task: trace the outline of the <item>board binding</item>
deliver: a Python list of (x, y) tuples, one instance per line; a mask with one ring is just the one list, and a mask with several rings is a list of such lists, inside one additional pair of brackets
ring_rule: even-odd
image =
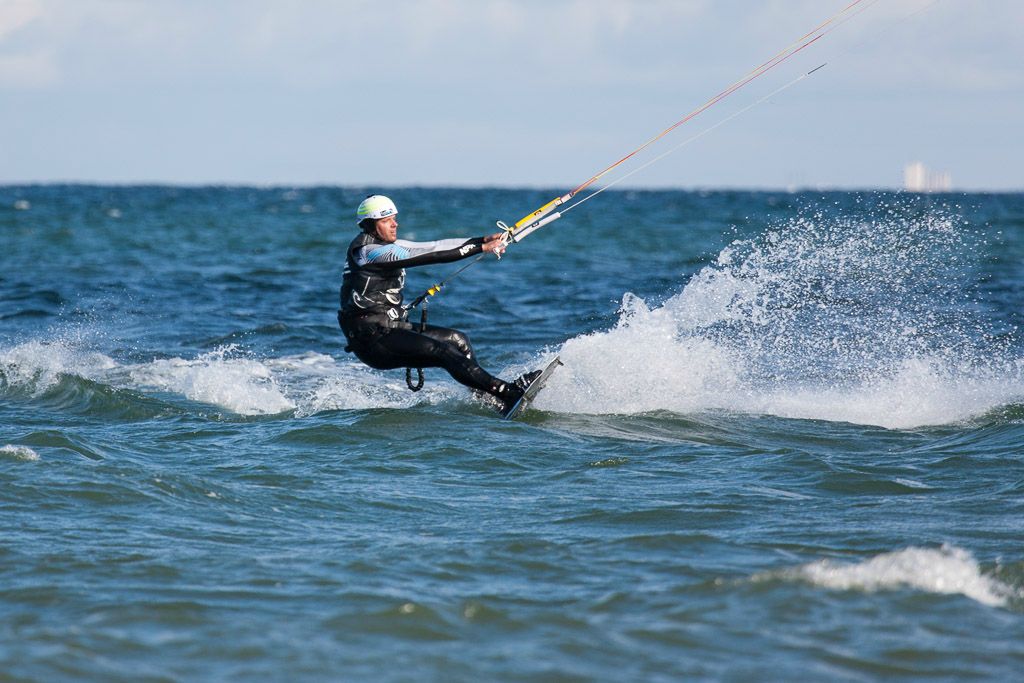
[(533, 399), (543, 388), (545, 383), (548, 378), (554, 371), (556, 367), (563, 364), (557, 356), (546, 365), (539, 376), (528, 385), (525, 389), (522, 397), (502, 414), (503, 420), (512, 420), (522, 413)]

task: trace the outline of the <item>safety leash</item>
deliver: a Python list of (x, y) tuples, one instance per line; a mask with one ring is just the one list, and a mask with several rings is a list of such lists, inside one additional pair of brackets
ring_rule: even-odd
[[(417, 392), (423, 388), (425, 380), (424, 373), (422, 368), (415, 368), (418, 375), (418, 380), (416, 384), (413, 384), (412, 377), (413, 368), (406, 368), (406, 382), (409, 389), (413, 392)], [(425, 333), (427, 322), (427, 300), (423, 299), (422, 303), (420, 325), (419, 333)]]

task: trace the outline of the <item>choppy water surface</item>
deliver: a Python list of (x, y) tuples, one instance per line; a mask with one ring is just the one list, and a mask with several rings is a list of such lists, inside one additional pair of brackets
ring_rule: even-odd
[[(430, 321), (468, 330), (485, 365), (508, 377), (559, 353), (565, 363), (523, 421), (507, 424), (436, 369), (418, 395), (405, 389), (403, 373), (369, 371), (348, 356), (334, 320), (343, 249), (355, 232), (350, 215), (367, 188), (202, 188), (0, 187), (0, 635), (0, 680), (349, 680), (1014, 679), (1024, 668), (1024, 347), (1019, 329), (1024, 282), (1024, 197), (1017, 195), (914, 196), (872, 193), (608, 192), (513, 248), (504, 260), (478, 263), (433, 302)], [(484, 234), (493, 219), (515, 220), (559, 191), (391, 189), (407, 238)], [(413, 295), (453, 268), (410, 271)]]

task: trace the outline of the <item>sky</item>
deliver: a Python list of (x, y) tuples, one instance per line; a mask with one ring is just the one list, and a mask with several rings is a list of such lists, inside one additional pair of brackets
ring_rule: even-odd
[[(849, 3), (845, 0), (0, 0), (0, 183), (61, 182), (285, 185), (574, 187), (684, 116)], [(917, 161), (950, 174), (956, 190), (1024, 190), (1024, 3), (1019, 0), (861, 0), (867, 8), (806, 49), (680, 127), (648, 151), (656, 156), (762, 99), (820, 64), (827, 65), (626, 180), (628, 186), (699, 188), (888, 188), (902, 185), (904, 164)]]

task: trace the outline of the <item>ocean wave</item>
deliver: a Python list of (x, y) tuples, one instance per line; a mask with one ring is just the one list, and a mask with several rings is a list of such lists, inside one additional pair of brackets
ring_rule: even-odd
[(73, 341), (58, 338), (54, 340), (34, 340), (17, 345), (9, 349), (0, 350), (0, 390), (23, 392), (37, 397), (57, 384), (64, 376), (71, 375), (92, 379), (117, 366), (113, 359), (101, 353), (84, 351)]
[(12, 458), (17, 460), (30, 461), (37, 461), (41, 458), (34, 450), (26, 446), (13, 444), (6, 444), (0, 448), (0, 456)]
[(220, 406), (240, 415), (270, 415), (293, 410), (296, 404), (289, 399), (269, 368), (258, 359), (236, 356), (237, 346), (229, 345), (188, 360), (180, 358), (163, 359), (127, 367), (132, 384), (146, 389), (173, 392), (197, 402)]
[(796, 218), (756, 239), (735, 242), (722, 250), (715, 262), (694, 275), (678, 293), (656, 307), (629, 292), (623, 297), (619, 320), (612, 329), (569, 338), (558, 351), (564, 364), (535, 404), (540, 408), (566, 413), (633, 414), (664, 410), (681, 413), (716, 410), (875, 425), (897, 429), (956, 423), (977, 417), (1024, 398), (1024, 359), (1008, 341), (990, 332), (991, 324), (979, 317), (967, 278), (972, 236), (955, 218), (939, 210), (923, 215), (896, 205), (869, 219), (816, 216)]
[(910, 547), (902, 550), (881, 554), (859, 563), (850, 564), (824, 559), (791, 569), (768, 573), (755, 577), (756, 581), (775, 579), (802, 581), (819, 587), (833, 590), (875, 592), (888, 590), (911, 589), (934, 594), (960, 594), (987, 606), (1005, 607), (1011, 599), (1020, 597), (1020, 591), (985, 573), (969, 551), (953, 546), (944, 545), (940, 548)]
[(411, 392), (406, 386), (400, 371), (381, 373), (353, 360), (337, 360), (331, 356), (314, 352), (266, 360), (267, 365), (287, 383), (296, 403), (296, 415), (302, 417), (321, 412), (337, 410), (360, 410), (382, 408), (403, 409), (422, 403), (438, 403), (451, 399), (455, 390), (447, 374), (439, 370), (444, 376), (444, 382), (431, 381), (418, 393)]
[(122, 365), (109, 356), (85, 348), (86, 344), (60, 338), (51, 340), (34, 340), (0, 351), (0, 392), (62, 410), (128, 419), (146, 418), (190, 409), (167, 400), (166, 394), (178, 395), (193, 402), (219, 407), (241, 416), (270, 416), (290, 413), (302, 417), (325, 411), (385, 408), (406, 408), (423, 403), (440, 403), (468, 394), (440, 370), (424, 390), (415, 394), (408, 390), (399, 372), (381, 373), (352, 360), (341, 360), (314, 351), (280, 357), (259, 358), (230, 343), (192, 358), (175, 357)]

